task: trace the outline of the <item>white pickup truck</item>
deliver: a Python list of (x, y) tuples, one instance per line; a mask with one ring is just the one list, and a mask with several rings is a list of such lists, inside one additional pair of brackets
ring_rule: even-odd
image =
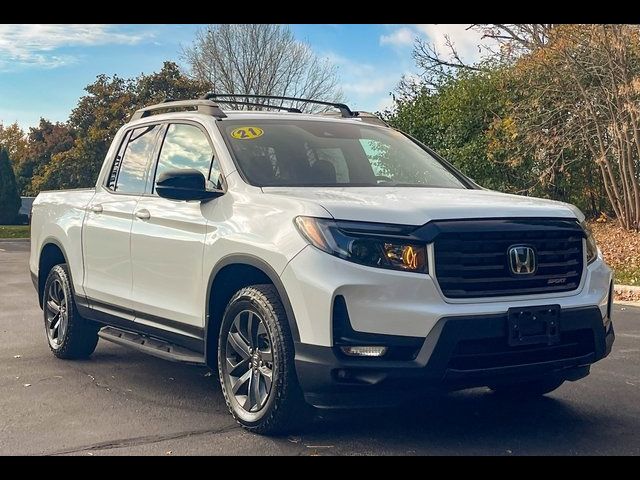
[[(541, 395), (588, 374), (590, 365), (609, 354), (615, 336), (611, 320), (612, 276), (577, 208), (560, 202), (497, 193), (478, 186), (424, 145), (368, 114), (335, 103), (336, 114), (304, 114), (294, 108), (274, 107), (284, 111), (223, 111), (219, 105), (232, 101), (224, 96), (211, 94), (202, 99), (159, 104), (139, 110), (114, 138), (94, 188), (40, 193), (33, 205), (30, 269), (42, 308), (49, 346), (56, 357), (66, 359), (88, 357), (101, 337), (173, 361), (205, 365), (217, 371), (230, 412), (248, 430), (266, 434), (288, 430), (308, 416), (309, 407), (391, 405), (433, 391), (485, 386), (505, 395)], [(273, 97), (255, 97), (273, 110)]]

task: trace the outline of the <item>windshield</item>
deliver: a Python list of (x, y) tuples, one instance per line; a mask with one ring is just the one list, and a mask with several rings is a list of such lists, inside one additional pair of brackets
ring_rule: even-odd
[(304, 121), (292, 119), (264, 120), (225, 120), (219, 124), (233, 152), (239, 169), (250, 184), (257, 186), (393, 186), (466, 188), (462, 180), (422, 148), (400, 133), (392, 129), (343, 122), (319, 121)]

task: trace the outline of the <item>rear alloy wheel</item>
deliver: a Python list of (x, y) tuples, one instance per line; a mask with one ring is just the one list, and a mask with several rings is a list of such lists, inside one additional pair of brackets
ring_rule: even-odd
[(231, 298), (223, 316), (218, 343), (218, 368), (222, 391), (231, 414), (245, 429), (262, 434), (275, 434), (288, 432), (302, 425), (309, 418), (310, 408), (304, 401), (294, 368), (294, 348), (286, 314), (274, 285), (252, 285), (242, 289)]
[(45, 323), (48, 340), (51, 347), (57, 349), (61, 348), (68, 324), (68, 299), (65, 293), (62, 281), (59, 277), (55, 277), (49, 285), (46, 292), (44, 308), (45, 316)]
[(73, 297), (70, 278), (66, 264), (53, 266), (45, 283), (43, 294), (43, 307), (45, 328), (49, 347), (55, 356), (62, 359), (76, 359), (89, 357), (95, 349), (98, 341), (98, 327), (81, 317), (77, 311)]

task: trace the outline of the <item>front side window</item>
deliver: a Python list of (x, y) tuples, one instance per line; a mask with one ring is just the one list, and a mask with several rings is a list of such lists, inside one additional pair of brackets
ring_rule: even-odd
[(133, 130), (130, 137), (120, 165), (115, 184), (114, 191), (122, 193), (142, 194), (145, 190), (147, 167), (155, 148), (157, 135), (162, 126), (156, 124), (137, 128)]
[(319, 120), (315, 121), (289, 119), (275, 120), (225, 120), (219, 124), (241, 171), (250, 184), (258, 186), (374, 186), (468, 188), (461, 175), (441, 163), (428, 152), (399, 132), (392, 129), (363, 124)]
[(185, 124), (170, 124), (167, 130), (160, 153), (155, 178), (157, 182), (162, 174), (170, 170), (193, 169), (201, 172), (206, 178), (211, 180), (215, 188), (221, 188), (221, 174), (217, 159), (214, 159), (214, 152), (205, 133), (195, 125)]

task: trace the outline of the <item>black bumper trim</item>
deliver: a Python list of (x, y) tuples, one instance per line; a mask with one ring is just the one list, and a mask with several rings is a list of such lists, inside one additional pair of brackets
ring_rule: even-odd
[[(412, 394), (433, 390), (451, 390), (490, 385), (503, 381), (535, 378), (545, 375), (556, 375), (568, 380), (574, 380), (587, 374), (589, 365), (607, 356), (611, 350), (614, 339), (613, 325), (609, 322), (605, 327), (599, 306), (565, 309), (561, 310), (560, 327), (562, 334), (587, 330), (593, 333), (593, 347), (590, 351), (566, 358), (503, 365), (493, 368), (468, 369), (460, 370), (449, 366), (459, 342), (478, 340), (507, 340), (507, 314), (455, 317), (445, 317), (439, 320), (424, 340), (416, 359), (409, 361), (386, 360), (382, 358), (352, 358), (341, 355), (337, 348), (296, 343), (296, 368), (299, 380), (308, 402), (318, 407), (363, 406), (397, 403)], [(379, 340), (384, 345), (384, 334)]]

